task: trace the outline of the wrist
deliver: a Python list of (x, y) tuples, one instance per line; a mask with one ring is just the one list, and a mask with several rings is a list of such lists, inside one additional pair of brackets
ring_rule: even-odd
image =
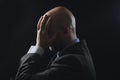
[(38, 43), (37, 42), (35, 46), (42, 47), (44, 50), (45, 48), (45, 46)]
[(41, 47), (34, 45), (32, 45), (28, 51), (27, 54), (34, 53), (39, 54), (41, 57), (44, 53), (44, 49)]

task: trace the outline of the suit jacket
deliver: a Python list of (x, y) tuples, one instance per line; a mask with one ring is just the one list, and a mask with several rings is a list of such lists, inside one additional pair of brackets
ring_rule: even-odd
[(21, 62), (17, 73), (16, 76), (15, 80), (96, 80), (96, 74), (92, 59), (86, 44), (85, 41), (81, 40), (80, 43), (77, 43), (67, 48), (59, 54), (60, 57), (56, 59), (53, 57), (48, 66), (45, 65), (47, 64), (43, 62), (47, 59), (43, 56), (41, 56), (37, 54), (33, 53), (24, 55), (21, 59)]

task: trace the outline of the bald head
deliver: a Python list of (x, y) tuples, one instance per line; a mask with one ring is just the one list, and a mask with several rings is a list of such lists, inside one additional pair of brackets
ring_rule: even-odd
[(55, 39), (51, 45), (53, 47), (57, 49), (55, 50), (62, 48), (66, 45), (70, 43), (77, 38), (76, 33), (76, 25), (75, 18), (71, 11), (64, 7), (56, 7), (52, 9), (45, 13), (46, 14), (43, 14), (48, 16), (48, 20), (47, 20), (46, 24), (49, 23), (49, 28), (48, 26), (49, 30), (48, 28), (48, 34), (50, 38), (54, 35), (56, 34), (56, 35)]
[(52, 9), (45, 13), (45, 15), (46, 15), (52, 18), (53, 20), (51, 25), (57, 27), (57, 29), (64, 29), (62, 28), (67, 27), (71, 28), (75, 33), (76, 21), (75, 23), (75, 18), (71, 11), (64, 7), (56, 7)]

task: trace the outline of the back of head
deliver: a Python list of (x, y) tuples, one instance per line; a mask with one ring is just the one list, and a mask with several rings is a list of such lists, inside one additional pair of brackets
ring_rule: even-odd
[(75, 33), (76, 31), (75, 32), (76, 23), (75, 18), (71, 11), (64, 7), (56, 7), (52, 9), (47, 12), (46, 15), (47, 15), (54, 18), (54, 20), (52, 24), (53, 25), (57, 25), (55, 26), (59, 29), (63, 29), (65, 27), (70, 27)]

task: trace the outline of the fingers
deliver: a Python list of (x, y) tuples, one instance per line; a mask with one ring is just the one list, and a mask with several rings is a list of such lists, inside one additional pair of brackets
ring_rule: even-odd
[(41, 16), (38, 22), (37, 26), (37, 30), (40, 30), (40, 25), (43, 18), (43, 16)]
[(49, 17), (46, 23), (44, 31), (45, 30), (47, 33), (50, 28), (50, 25), (52, 21), (52, 19), (53, 18)]
[(44, 33), (48, 34), (48, 30), (50, 29), (50, 25), (52, 21), (52, 18), (47, 16), (48, 15), (45, 15), (41, 17), (38, 23), (38, 30), (40, 30), (40, 32), (44, 32)]
[(37, 26), (37, 30), (41, 30), (39, 29), (43, 30), (45, 27), (45, 25), (48, 19), (48, 16), (46, 15), (42, 16), (41, 16), (38, 22)]
[[(49, 17), (47, 15), (41, 16), (41, 18), (39, 20), (37, 25), (37, 29), (38, 31), (37, 31), (37, 39), (36, 39), (36, 45), (38, 45), (43, 47), (45, 47), (45, 46), (49, 46), (49, 44), (53, 43), (53, 41), (55, 40), (56, 36), (54, 33), (53, 35), (50, 36), (48, 33), (48, 29), (51, 32), (53, 31), (50, 28), (51, 27), (51, 23), (53, 18)], [(50, 30), (49, 29), (50, 29)], [(50, 30), (51, 30), (51, 31)]]
[(41, 25), (41, 30), (42, 32), (45, 28), (45, 25), (48, 19), (48, 16), (46, 15), (44, 15), (42, 21), (41, 19), (40, 27)]

